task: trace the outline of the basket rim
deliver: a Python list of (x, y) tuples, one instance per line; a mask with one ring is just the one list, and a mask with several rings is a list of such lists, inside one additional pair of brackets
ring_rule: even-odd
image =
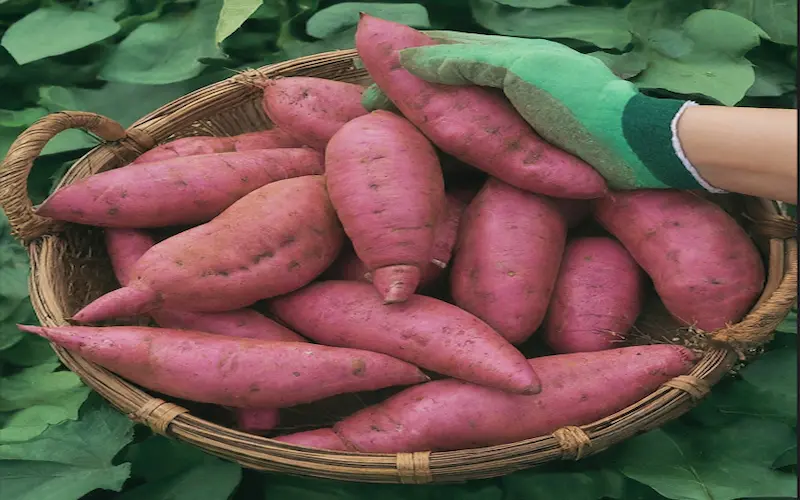
[[(556, 459), (577, 459), (594, 454), (636, 434), (655, 428), (689, 410), (723, 377), (740, 358), (743, 350), (735, 345), (737, 331), (758, 334), (765, 340), (789, 310), (797, 295), (797, 242), (794, 235), (774, 234), (769, 238), (769, 276), (761, 297), (743, 320), (711, 334), (734, 345), (715, 344), (706, 352), (688, 376), (677, 377), (641, 400), (618, 412), (586, 425), (566, 427), (548, 435), (508, 444), (463, 450), (389, 454), (339, 452), (303, 447), (223, 427), (190, 414), (185, 408), (150, 396), (148, 392), (110, 372), (52, 344), (59, 358), (89, 386), (120, 411), (158, 432), (197, 446), (208, 452), (234, 461), (253, 469), (365, 482), (404, 483), (448, 482), (499, 476)], [(125, 139), (99, 145), (74, 163), (58, 187), (75, 180), (78, 168), (100, 157), (105, 168), (115, 161), (120, 164), (170, 136), (169, 130), (180, 129), (173, 119), (176, 109), (186, 113), (178, 123), (187, 124), (203, 110), (191, 107), (199, 97), (218, 94), (232, 101), (251, 98), (255, 91), (240, 74), (192, 92), (157, 109), (138, 120), (129, 128)], [(46, 265), (60, 243), (60, 226), (50, 224), (44, 233), (25, 240), (31, 262), (29, 288), (36, 315), (45, 327), (67, 325), (66, 317), (49, 303), (46, 291), (52, 285), (54, 271)], [(294, 73), (322, 65), (345, 62), (354, 68), (355, 49), (345, 49), (295, 59), (259, 68), (257, 73), (271, 76)], [(768, 221), (783, 215), (773, 201), (751, 199)], [(0, 192), (0, 202), (6, 208), (9, 189)], [(4, 162), (0, 175), (1, 181), (9, 165)]]

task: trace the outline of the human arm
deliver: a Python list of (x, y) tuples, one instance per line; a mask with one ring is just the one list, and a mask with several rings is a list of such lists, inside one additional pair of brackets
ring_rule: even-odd
[(797, 163), (798, 139), (797, 110), (750, 108), (735, 108), (720, 106), (695, 106), (686, 109), (677, 125), (677, 131), (681, 146), (686, 156), (702, 177), (715, 187), (726, 191), (767, 198), (797, 204)]

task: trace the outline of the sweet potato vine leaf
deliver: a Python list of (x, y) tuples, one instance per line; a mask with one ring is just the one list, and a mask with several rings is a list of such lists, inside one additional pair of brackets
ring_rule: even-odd
[(401, 4), (362, 2), (346, 2), (333, 5), (317, 12), (307, 21), (306, 28), (308, 35), (317, 38), (325, 38), (357, 25), (360, 11), (361, 12), (387, 20), (407, 25), (416, 28), (430, 28), (430, 23), (427, 10), (421, 5), (413, 3)]
[(113, 19), (95, 13), (78, 11), (53, 3), (52, 7), (40, 8), (11, 25), (2, 37), (2, 45), (20, 65), (48, 57), (67, 53), (106, 39), (119, 31), (120, 27)]
[(506, 495), (511, 498), (534, 498), (549, 499), (594, 500), (604, 498), (623, 498), (625, 478), (616, 471), (609, 469), (595, 469), (581, 465), (565, 464), (560, 464), (556, 467), (536, 468), (518, 472), (502, 478), (503, 489)]
[(797, 46), (798, 8), (797, 0), (716, 0), (711, 2), (711, 7), (728, 11), (749, 19), (760, 26), (769, 36), (771, 40), (777, 43), (788, 45)]
[(594, 7), (563, 6), (546, 9), (520, 9), (499, 4), (491, 0), (470, 0), (470, 5), (475, 20), (485, 28), (502, 35), (533, 38), (574, 39), (593, 44), (601, 48), (609, 48), (624, 49), (632, 40), (624, 9), (600, 6)]
[(727, 105), (734, 105), (742, 99), (755, 80), (755, 74), (751, 63), (744, 57), (747, 52), (757, 46), (766, 35), (763, 30), (749, 20), (726, 11), (707, 9), (692, 13), (678, 26), (673, 26), (674, 17), (670, 15), (647, 18), (648, 25), (643, 25), (638, 21), (642, 18), (638, 2), (630, 5), (629, 14), (640, 44), (650, 64), (633, 81), (642, 89), (663, 89), (679, 94), (703, 94)]
[[(224, 0), (216, 27), (215, 34), (215, 39), (216, 43), (220, 43), (236, 31), (264, 2), (264, 0)], [(269, 0), (265, 0), (269, 3), (276, 3)]]
[(795, 439), (794, 431), (790, 427), (775, 421), (751, 418), (741, 418), (730, 424), (711, 428), (674, 423), (622, 443), (614, 453), (613, 464), (627, 477), (650, 486), (665, 497), (678, 500), (729, 500), (760, 497), (795, 498), (797, 493), (796, 476), (772, 469), (773, 463)]
[(222, 0), (198, 0), (197, 7), (187, 13), (176, 13), (165, 16), (159, 20), (142, 24), (135, 29), (116, 48), (100, 73), (100, 78), (115, 82), (154, 85), (169, 84), (189, 79), (198, 75), (206, 67), (198, 59), (218, 57), (223, 54), (216, 43), (214, 35)]
[(782, 348), (766, 352), (740, 371), (740, 380), (724, 381), (717, 386), (706, 401), (693, 413), (696, 417), (710, 425), (723, 424), (742, 415), (776, 420), (795, 426), (797, 419), (797, 406), (798, 390), (796, 373), (797, 367), (797, 350), (792, 348)]
[(144, 484), (126, 490), (117, 500), (227, 500), (241, 479), (241, 468), (238, 464), (217, 458), (187, 444), (156, 435), (129, 447), (125, 452), (124, 459), (132, 463), (132, 477), (144, 480)]
[(40, 435), (28, 441), (0, 445), (0, 482), (3, 486), (3, 500), (77, 500), (87, 493), (99, 488), (120, 491), (130, 472), (130, 463), (115, 465), (112, 461), (117, 453), (131, 441), (133, 424), (127, 417), (114, 410), (97, 398), (93, 399), (82, 408), (79, 421), (67, 421), (49, 428)]

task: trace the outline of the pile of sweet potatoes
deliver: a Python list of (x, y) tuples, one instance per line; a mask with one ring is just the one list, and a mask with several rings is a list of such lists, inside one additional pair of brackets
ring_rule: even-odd
[[(362, 86), (304, 76), (262, 81), (264, 111), (276, 127), (233, 137), (192, 137), (161, 144), (128, 166), (89, 177), (58, 190), (37, 209), (41, 216), (105, 228), (108, 254), (120, 286), (74, 312), (71, 327), (19, 327), (60, 345), (144, 387), (172, 397), (230, 408), (241, 430), (267, 433), (291, 444), (360, 452), (402, 452), (458, 449), (506, 443), (550, 433), (563, 426), (586, 424), (634, 403), (674, 377), (690, 372), (698, 353), (677, 345), (625, 345), (647, 299), (658, 297), (677, 320), (701, 330), (714, 330), (743, 317), (763, 288), (764, 272), (761, 256), (746, 233), (729, 214), (697, 193), (671, 190), (608, 192), (604, 181), (588, 164), (539, 138), (501, 95), (482, 88), (433, 85), (413, 76), (398, 64), (399, 49), (435, 43), (416, 30), (364, 15), (359, 24), (355, 42), (365, 68), (390, 103), (370, 104)], [(344, 394), (394, 387), (409, 386), (328, 426), (285, 435), (279, 424), (281, 410)], [(137, 317), (148, 317), (153, 326), (97, 326), (101, 321), (127, 325)], [(525, 359), (531, 344), (550, 355)]]

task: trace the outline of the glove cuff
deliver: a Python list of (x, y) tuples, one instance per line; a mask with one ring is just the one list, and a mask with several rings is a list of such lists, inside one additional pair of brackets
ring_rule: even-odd
[(637, 94), (628, 101), (623, 112), (623, 130), (626, 142), (639, 159), (641, 165), (649, 171), (650, 175), (667, 187), (679, 189), (705, 189), (714, 193), (724, 192), (712, 186), (701, 176), (685, 154), (677, 135), (677, 124), (684, 111), (697, 103), (671, 99), (659, 99)]
[(680, 159), (686, 169), (698, 183), (706, 190), (713, 193), (727, 193), (727, 191), (717, 188), (708, 183), (699, 173), (696, 168), (687, 157), (682, 147), (677, 130), (677, 126), (679, 121), (686, 109), (699, 105), (693, 101), (686, 101), (680, 108), (672, 120), (670, 128), (672, 135), (671, 143), (676, 156)]

